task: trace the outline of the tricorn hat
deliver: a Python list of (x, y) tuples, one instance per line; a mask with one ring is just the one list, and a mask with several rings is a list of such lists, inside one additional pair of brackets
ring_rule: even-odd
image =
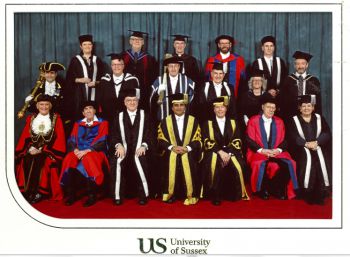
[(43, 65), (41, 70), (45, 72), (55, 71), (56, 72), (63, 70), (65, 70), (65, 68), (62, 64), (55, 62), (47, 62), (42, 64)]
[(54, 99), (53, 98), (52, 96), (45, 94), (40, 94), (36, 97), (35, 101), (38, 103), (39, 102), (47, 101), (45, 102), (50, 102), (52, 104)]

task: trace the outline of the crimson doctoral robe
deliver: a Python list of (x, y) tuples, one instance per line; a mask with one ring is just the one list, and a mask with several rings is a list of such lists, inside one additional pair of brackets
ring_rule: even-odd
[(275, 162), (269, 160), (269, 158), (256, 151), (260, 148), (267, 149), (274, 149), (279, 148), (283, 150), (281, 153), (274, 158), (278, 159), (287, 164), (290, 177), (290, 179), (287, 185), (287, 195), (289, 200), (295, 197), (294, 189), (298, 189), (298, 184), (296, 174), (296, 163), (285, 149), (285, 127), (282, 119), (275, 116), (272, 119), (269, 142), (268, 140), (264, 126), (264, 122), (261, 115), (257, 115), (250, 118), (247, 127), (247, 139), (248, 145), (247, 158), (247, 162), (250, 166), (252, 171), (251, 178), (251, 183), (252, 191), (256, 192), (260, 191), (265, 172), (268, 178), (273, 178), (279, 170), (279, 165)]
[[(98, 186), (102, 184), (104, 180), (104, 171), (109, 171), (109, 164), (106, 156), (107, 148), (108, 122), (99, 117), (91, 126), (88, 126), (84, 120), (80, 120), (75, 123), (67, 144), (68, 148), (68, 153), (63, 161), (60, 182), (62, 186), (67, 186), (67, 175), (70, 169), (77, 169), (79, 173), (86, 178), (94, 181)], [(74, 153), (74, 149), (84, 150), (89, 148), (92, 152), (87, 153), (83, 158), (79, 160)]]

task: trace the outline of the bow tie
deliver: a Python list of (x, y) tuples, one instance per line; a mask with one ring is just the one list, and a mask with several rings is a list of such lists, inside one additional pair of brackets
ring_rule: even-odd
[(264, 120), (265, 123), (269, 123), (272, 122), (272, 119), (268, 119)]

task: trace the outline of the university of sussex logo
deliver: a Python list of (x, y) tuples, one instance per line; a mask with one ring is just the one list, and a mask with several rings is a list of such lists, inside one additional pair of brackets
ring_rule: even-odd
[(146, 239), (142, 238), (138, 238), (139, 242), (139, 247), (140, 251), (144, 254), (147, 254), (152, 252), (154, 253), (161, 254), (166, 252), (167, 248), (165, 244), (166, 243), (166, 239), (164, 238), (157, 238), (159, 239), (149, 238)]

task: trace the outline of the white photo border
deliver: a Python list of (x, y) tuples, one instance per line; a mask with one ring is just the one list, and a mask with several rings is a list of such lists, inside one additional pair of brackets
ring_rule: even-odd
[[(239, 254), (270, 254), (287, 253), (291, 254), (314, 253), (330, 254), (335, 252), (342, 253), (348, 249), (348, 245), (342, 236), (344, 231), (344, 210), (343, 195), (345, 175), (343, 169), (343, 110), (343, 60), (342, 1), (336, 1), (317, 3), (299, 1), (299, 5), (285, 4), (280, 1), (272, 1), (268, 3), (230, 3), (225, 0), (221, 3), (163, 4), (165, 3), (97, 4), (76, 3), (52, 4), (27, 4), (17, 3), (5, 4), (5, 48), (4, 81), (5, 89), (1, 97), (0, 101), (4, 106), (6, 137), (2, 138), (5, 158), (3, 164), (7, 173), (1, 176), (0, 185), (1, 209), (6, 209), (3, 219), (11, 221), (7, 224), (1, 220), (1, 224), (8, 233), (8, 238), (0, 236), (1, 239), (13, 239), (0, 247), (0, 253), (75, 254), (99, 254), (103, 252), (107, 254), (140, 254), (137, 238), (161, 237), (170, 238), (175, 237), (179, 238), (186, 237), (190, 232), (190, 237), (211, 239), (216, 243), (210, 248), (211, 253), (220, 254), (234, 253)], [(332, 110), (333, 128), (333, 177), (334, 181), (333, 194), (333, 218), (329, 220), (291, 220), (237, 219), (227, 220), (179, 220), (175, 219), (165, 220), (131, 219), (59, 219), (47, 216), (35, 210), (20, 196), (14, 176), (13, 168), (14, 158), (14, 133), (13, 122), (15, 118), (14, 101), (14, 79), (14, 13), (19, 12), (75, 12), (135, 12), (135, 6), (138, 12), (156, 12), (168, 11), (170, 5), (172, 12), (188, 12), (190, 5), (195, 5), (195, 12), (207, 12), (210, 6), (210, 12), (251, 12), (253, 8), (257, 12), (300, 12), (300, 4), (306, 12), (332, 12), (332, 47), (333, 67), (332, 72), (333, 86), (332, 98), (333, 106)], [(22, 232), (23, 227), (25, 232), (38, 230), (33, 234), (42, 233), (48, 237), (58, 238), (59, 234), (67, 237), (62, 240), (67, 246), (61, 249), (47, 238), (43, 240), (48, 244), (41, 249), (30, 245), (36, 240), (28, 237), (28, 242), (23, 242), (24, 249), (18, 249), (15, 234)], [(296, 249), (292, 248), (288, 250), (288, 242), (279, 241), (279, 245), (274, 248), (265, 245), (267, 238), (260, 238), (255, 247), (250, 249), (249, 238), (253, 233), (257, 238), (267, 233), (271, 237), (276, 233), (280, 237), (285, 237), (287, 241), (293, 239), (292, 246), (298, 242), (300, 248)], [(319, 238), (317, 234), (322, 232), (327, 234), (328, 239), (334, 236), (337, 240), (338, 249), (329, 249), (323, 238)], [(95, 244), (84, 249), (79, 248), (91, 235), (97, 236)], [(225, 233), (230, 234), (236, 242), (232, 244), (231, 238), (223, 236)], [(74, 245), (74, 240), (79, 241), (78, 246)], [(105, 252), (102, 248), (108, 245)]]

